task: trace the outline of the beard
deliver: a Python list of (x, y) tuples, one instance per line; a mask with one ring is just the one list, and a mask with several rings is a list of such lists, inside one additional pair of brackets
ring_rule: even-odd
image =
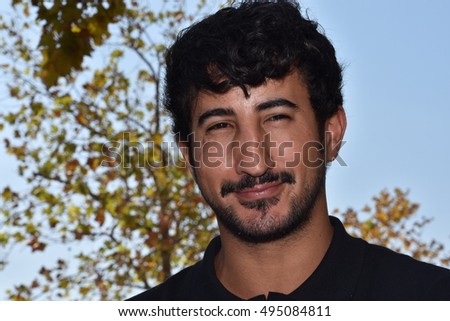
[[(208, 195), (200, 185), (199, 186), (204, 198), (209, 204), (215, 213), (220, 224), (221, 224), (235, 236), (241, 240), (248, 243), (266, 243), (282, 239), (304, 228), (310, 220), (312, 215), (312, 211), (316, 203), (317, 199), (325, 185), (325, 177), (326, 169), (324, 165), (316, 169), (317, 173), (311, 183), (303, 185), (303, 190), (299, 195), (293, 194), (289, 203), (287, 215), (274, 215), (270, 211), (271, 208), (279, 203), (279, 199), (275, 197), (251, 201), (240, 201), (241, 206), (249, 210), (258, 212), (257, 217), (246, 221), (239, 216), (235, 208), (230, 205), (224, 206)], [(266, 172), (265, 174), (259, 177), (245, 176), (238, 183), (226, 182), (222, 185), (221, 194), (223, 199), (227, 194), (247, 188), (250, 188), (257, 184), (267, 183), (276, 181), (287, 184), (295, 184), (294, 176), (290, 173), (284, 172), (278, 174), (270, 172)]]

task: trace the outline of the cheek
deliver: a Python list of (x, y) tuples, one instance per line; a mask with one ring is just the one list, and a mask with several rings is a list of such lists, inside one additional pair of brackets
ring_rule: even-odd
[(224, 175), (226, 175), (225, 171), (226, 167), (226, 152), (219, 143), (207, 143), (199, 147), (193, 155), (194, 155), (197, 165), (195, 169), (195, 173), (197, 182), (206, 192), (210, 193), (218, 188)]
[(269, 136), (270, 140), (265, 141), (266, 146), (270, 146), (270, 152), (271, 160), (275, 161), (275, 166), (279, 168), (297, 168), (298, 166), (315, 167), (321, 166), (318, 162), (320, 152), (323, 148), (322, 144), (309, 132), (301, 132), (297, 130), (296, 132), (273, 133)]
[(302, 162), (305, 167), (310, 168), (318, 168), (324, 165), (325, 161), (324, 157), (325, 153), (325, 148), (321, 142), (315, 141), (311, 141), (307, 143), (306, 143), (303, 148), (303, 158)]
[(199, 165), (206, 171), (217, 169), (223, 167), (225, 160), (225, 156), (226, 152), (224, 147), (222, 143), (215, 141), (208, 141), (210, 142), (203, 143), (197, 154), (197, 158), (199, 161)]

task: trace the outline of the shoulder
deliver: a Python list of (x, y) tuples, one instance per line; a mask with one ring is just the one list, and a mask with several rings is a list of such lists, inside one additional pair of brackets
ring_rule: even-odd
[(219, 300), (230, 296), (217, 279), (214, 270), (214, 259), (221, 246), (221, 242), (219, 237), (215, 237), (209, 244), (204, 254), (204, 258), (195, 264), (184, 269), (169, 278), (164, 282), (127, 300), (134, 301), (142, 301), (146, 300), (157, 301), (174, 301), (203, 300)]
[(366, 248), (364, 260), (364, 267), (362, 272), (360, 285), (364, 290), (366, 294), (374, 299), (380, 298), (385, 299), (399, 300), (403, 299), (410, 300), (450, 300), (450, 270), (434, 265), (416, 260), (409, 256), (401, 254), (380, 246), (366, 243)]
[(134, 296), (128, 299), (128, 301), (157, 301), (192, 300), (192, 292), (193, 286), (192, 282), (196, 277), (198, 266), (199, 263), (184, 269), (172, 276), (164, 282), (152, 288)]

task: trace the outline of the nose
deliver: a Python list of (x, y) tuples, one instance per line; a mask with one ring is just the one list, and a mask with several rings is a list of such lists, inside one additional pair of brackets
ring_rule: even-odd
[(271, 136), (259, 130), (246, 129), (241, 131), (238, 139), (239, 143), (239, 148), (234, 151), (233, 158), (235, 162), (236, 170), (238, 174), (246, 174), (254, 177), (258, 177), (266, 173), (268, 169), (274, 166), (273, 162), (271, 158), (270, 143), (269, 145), (266, 138)]

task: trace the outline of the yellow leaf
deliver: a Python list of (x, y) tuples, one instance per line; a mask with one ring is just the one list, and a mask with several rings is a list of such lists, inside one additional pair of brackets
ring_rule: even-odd
[(100, 164), (100, 159), (98, 158), (89, 158), (87, 162), (89, 167), (93, 170), (95, 171), (97, 169)]
[(71, 32), (73, 33), (77, 33), (81, 32), (81, 29), (74, 23), (72, 23), (71, 28)]
[(12, 198), (12, 193), (10, 188), (8, 187), (6, 187), (3, 192), (2, 195), (2, 196), (5, 201), (11, 200)]
[(153, 140), (156, 146), (160, 146), (162, 142), (162, 135), (158, 133), (154, 136)]

